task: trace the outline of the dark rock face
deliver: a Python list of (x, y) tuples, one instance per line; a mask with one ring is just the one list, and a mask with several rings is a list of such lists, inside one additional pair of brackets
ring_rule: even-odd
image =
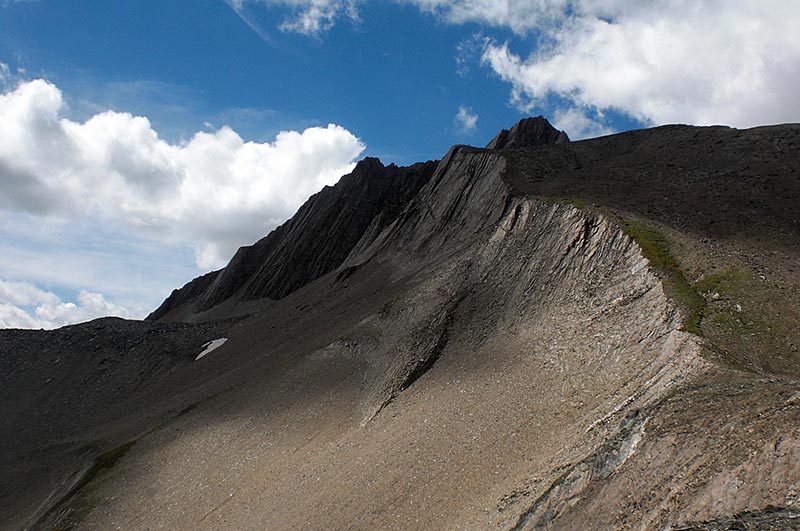
[(570, 141), (566, 133), (556, 129), (542, 116), (524, 119), (518, 122), (509, 130), (504, 129), (493, 138), (486, 147), (488, 149), (506, 149), (530, 146), (564, 144)]
[(745, 237), (755, 239), (778, 239), (794, 247), (800, 234), (797, 206), (800, 201), (800, 181), (795, 163), (788, 154), (797, 152), (800, 145), (800, 124), (740, 130), (722, 126), (701, 127), (681, 125), (662, 126), (569, 143), (556, 149), (518, 150), (509, 155), (509, 181), (521, 193), (548, 197), (579, 198), (584, 201), (631, 212), (666, 225), (716, 238)]
[(430, 179), (436, 167), (436, 160), (420, 163), (407, 167), (385, 166), (376, 158), (366, 158), (359, 163), (351, 174), (344, 176), (334, 187), (327, 187), (310, 198), (290, 220), (253, 245), (240, 248), (225, 269), (199, 277), (173, 293), (148, 319), (153, 320), (176, 318), (190, 306), (192, 313), (204, 311), (236, 295), (239, 300), (280, 299), (338, 267), (345, 259), (367, 231), (378, 233), (395, 219), (406, 205)]
[(147, 320), (158, 320), (172, 310), (189, 305), (194, 301), (203, 296), (220, 274), (222, 270), (210, 272), (194, 279), (183, 287), (174, 289), (168, 298), (153, 312), (147, 318)]

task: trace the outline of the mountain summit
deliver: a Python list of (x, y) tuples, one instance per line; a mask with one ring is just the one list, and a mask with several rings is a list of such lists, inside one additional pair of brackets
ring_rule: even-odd
[(562, 144), (570, 141), (566, 133), (558, 130), (553, 127), (547, 119), (542, 116), (526, 118), (516, 123), (510, 130), (503, 129), (487, 144), (486, 149), (506, 149), (533, 146)]
[(354, 529), (640, 530), (795, 529), (800, 517), (800, 219), (800, 124), (739, 130), (723, 127), (668, 126), (573, 142), (543, 119), (533, 117), (501, 133), (485, 148), (454, 145), (442, 159), (401, 168), (365, 158), (352, 173), (309, 199), (291, 219), (251, 246), (243, 247), (226, 267), (178, 288), (146, 322), (105, 319), (52, 331), (0, 330), (0, 529)]

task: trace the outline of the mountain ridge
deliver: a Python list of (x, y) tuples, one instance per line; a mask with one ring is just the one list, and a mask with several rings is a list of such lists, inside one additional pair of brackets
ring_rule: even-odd
[(351, 173), (343, 177), (336, 186), (326, 188), (314, 195), (301, 206), (293, 217), (256, 243), (240, 248), (225, 268), (199, 277), (173, 292), (168, 299), (148, 316), (146, 320), (170, 320), (170, 316), (189, 311), (202, 312), (226, 300), (241, 290), (240, 298), (244, 301), (267, 297), (277, 299), (282, 297), (340, 265), (369, 228), (375, 232), (395, 218), (403, 206), (431, 176), (437, 161), (430, 161), (401, 168), (392, 164), (385, 166), (376, 158), (369, 157), (360, 161)]
[[(556, 135), (519, 135), (501, 149), (456, 146), (415, 180), (419, 188), (388, 209), (375, 204), (340, 250), (293, 278), (299, 283), (280, 297), (247, 299), (253, 266), (225, 299), (205, 311), (197, 303), (220, 274), (200, 277), (167, 317), (189, 323), (129, 322), (88, 323), (53, 335), (0, 333), (0, 343), (9, 353), (3, 390), (9, 431), (28, 418), (3, 468), (0, 525), (11, 527), (149, 528), (438, 529), (716, 529), (720, 526), (791, 528), (800, 516), (797, 498), (800, 423), (799, 286), (796, 219), (791, 208), (800, 186), (800, 125), (743, 130), (672, 126), (574, 142), (555, 142)], [(309, 233), (311, 209), (292, 222), (311, 241), (337, 246), (337, 232)], [(34, 388), (52, 398), (42, 410), (25, 399), (26, 385), (37, 372), (53, 379)], [(304, 264), (302, 236), (281, 247), (282, 264)], [(85, 405), (83, 423), (75, 427), (57, 403)], [(229, 341), (197, 362), (193, 360), (207, 342), (224, 337)], [(311, 203), (323, 212), (348, 211), (343, 202)], [(92, 463), (108, 463), (108, 454), (123, 454), (94, 478)], [(382, 172), (375, 161), (366, 162), (366, 181)], [(79, 375), (62, 367), (66, 358), (82, 364)]]
[[(253, 245), (241, 247), (224, 269), (200, 276), (174, 291), (146, 320), (180, 320), (208, 310), (236, 296), (243, 301), (265, 298), (278, 299), (344, 263), (355, 247), (366, 247), (372, 242), (362, 240), (364, 234), (375, 239), (385, 227), (391, 225), (438, 169), (440, 175), (447, 169), (437, 168), (441, 161), (430, 161), (405, 167), (384, 166), (378, 158), (368, 157), (359, 161), (351, 174), (343, 177), (340, 183), (313, 195), (293, 217)], [(509, 130), (503, 130), (489, 144), (491, 150), (569, 143), (566, 133), (554, 129), (544, 117), (522, 119)], [(331, 221), (331, 213), (343, 210), (358, 212), (359, 223), (352, 227), (352, 219)], [(321, 252), (310, 241), (329, 239), (337, 242)], [(304, 263), (303, 255), (323, 256), (320, 264)], [(446, 166), (460, 147), (456, 146), (442, 160)], [(360, 188), (361, 199), (348, 202), (347, 196), (355, 193)], [(286, 246), (286, 241), (293, 241), (294, 248)], [(304, 272), (299, 275), (288, 271)], [(305, 246), (301, 251), (296, 245)]]

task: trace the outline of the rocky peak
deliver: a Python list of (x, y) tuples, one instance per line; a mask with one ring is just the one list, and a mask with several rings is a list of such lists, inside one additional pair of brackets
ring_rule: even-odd
[(570, 141), (566, 133), (555, 128), (551, 125), (547, 119), (542, 116), (524, 118), (518, 122), (509, 130), (504, 129), (493, 138), (486, 147), (488, 149), (506, 149), (516, 147), (561, 144), (566, 143)]
[(352, 173), (354, 175), (367, 175), (384, 170), (386, 167), (378, 157), (366, 157), (357, 163)]

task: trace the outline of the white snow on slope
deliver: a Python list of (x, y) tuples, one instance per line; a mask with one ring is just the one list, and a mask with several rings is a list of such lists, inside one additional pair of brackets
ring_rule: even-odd
[(218, 338), (207, 343), (203, 345), (204, 349), (200, 354), (199, 353), (195, 359), (195, 361), (200, 359), (209, 353), (223, 345), (229, 338)]

